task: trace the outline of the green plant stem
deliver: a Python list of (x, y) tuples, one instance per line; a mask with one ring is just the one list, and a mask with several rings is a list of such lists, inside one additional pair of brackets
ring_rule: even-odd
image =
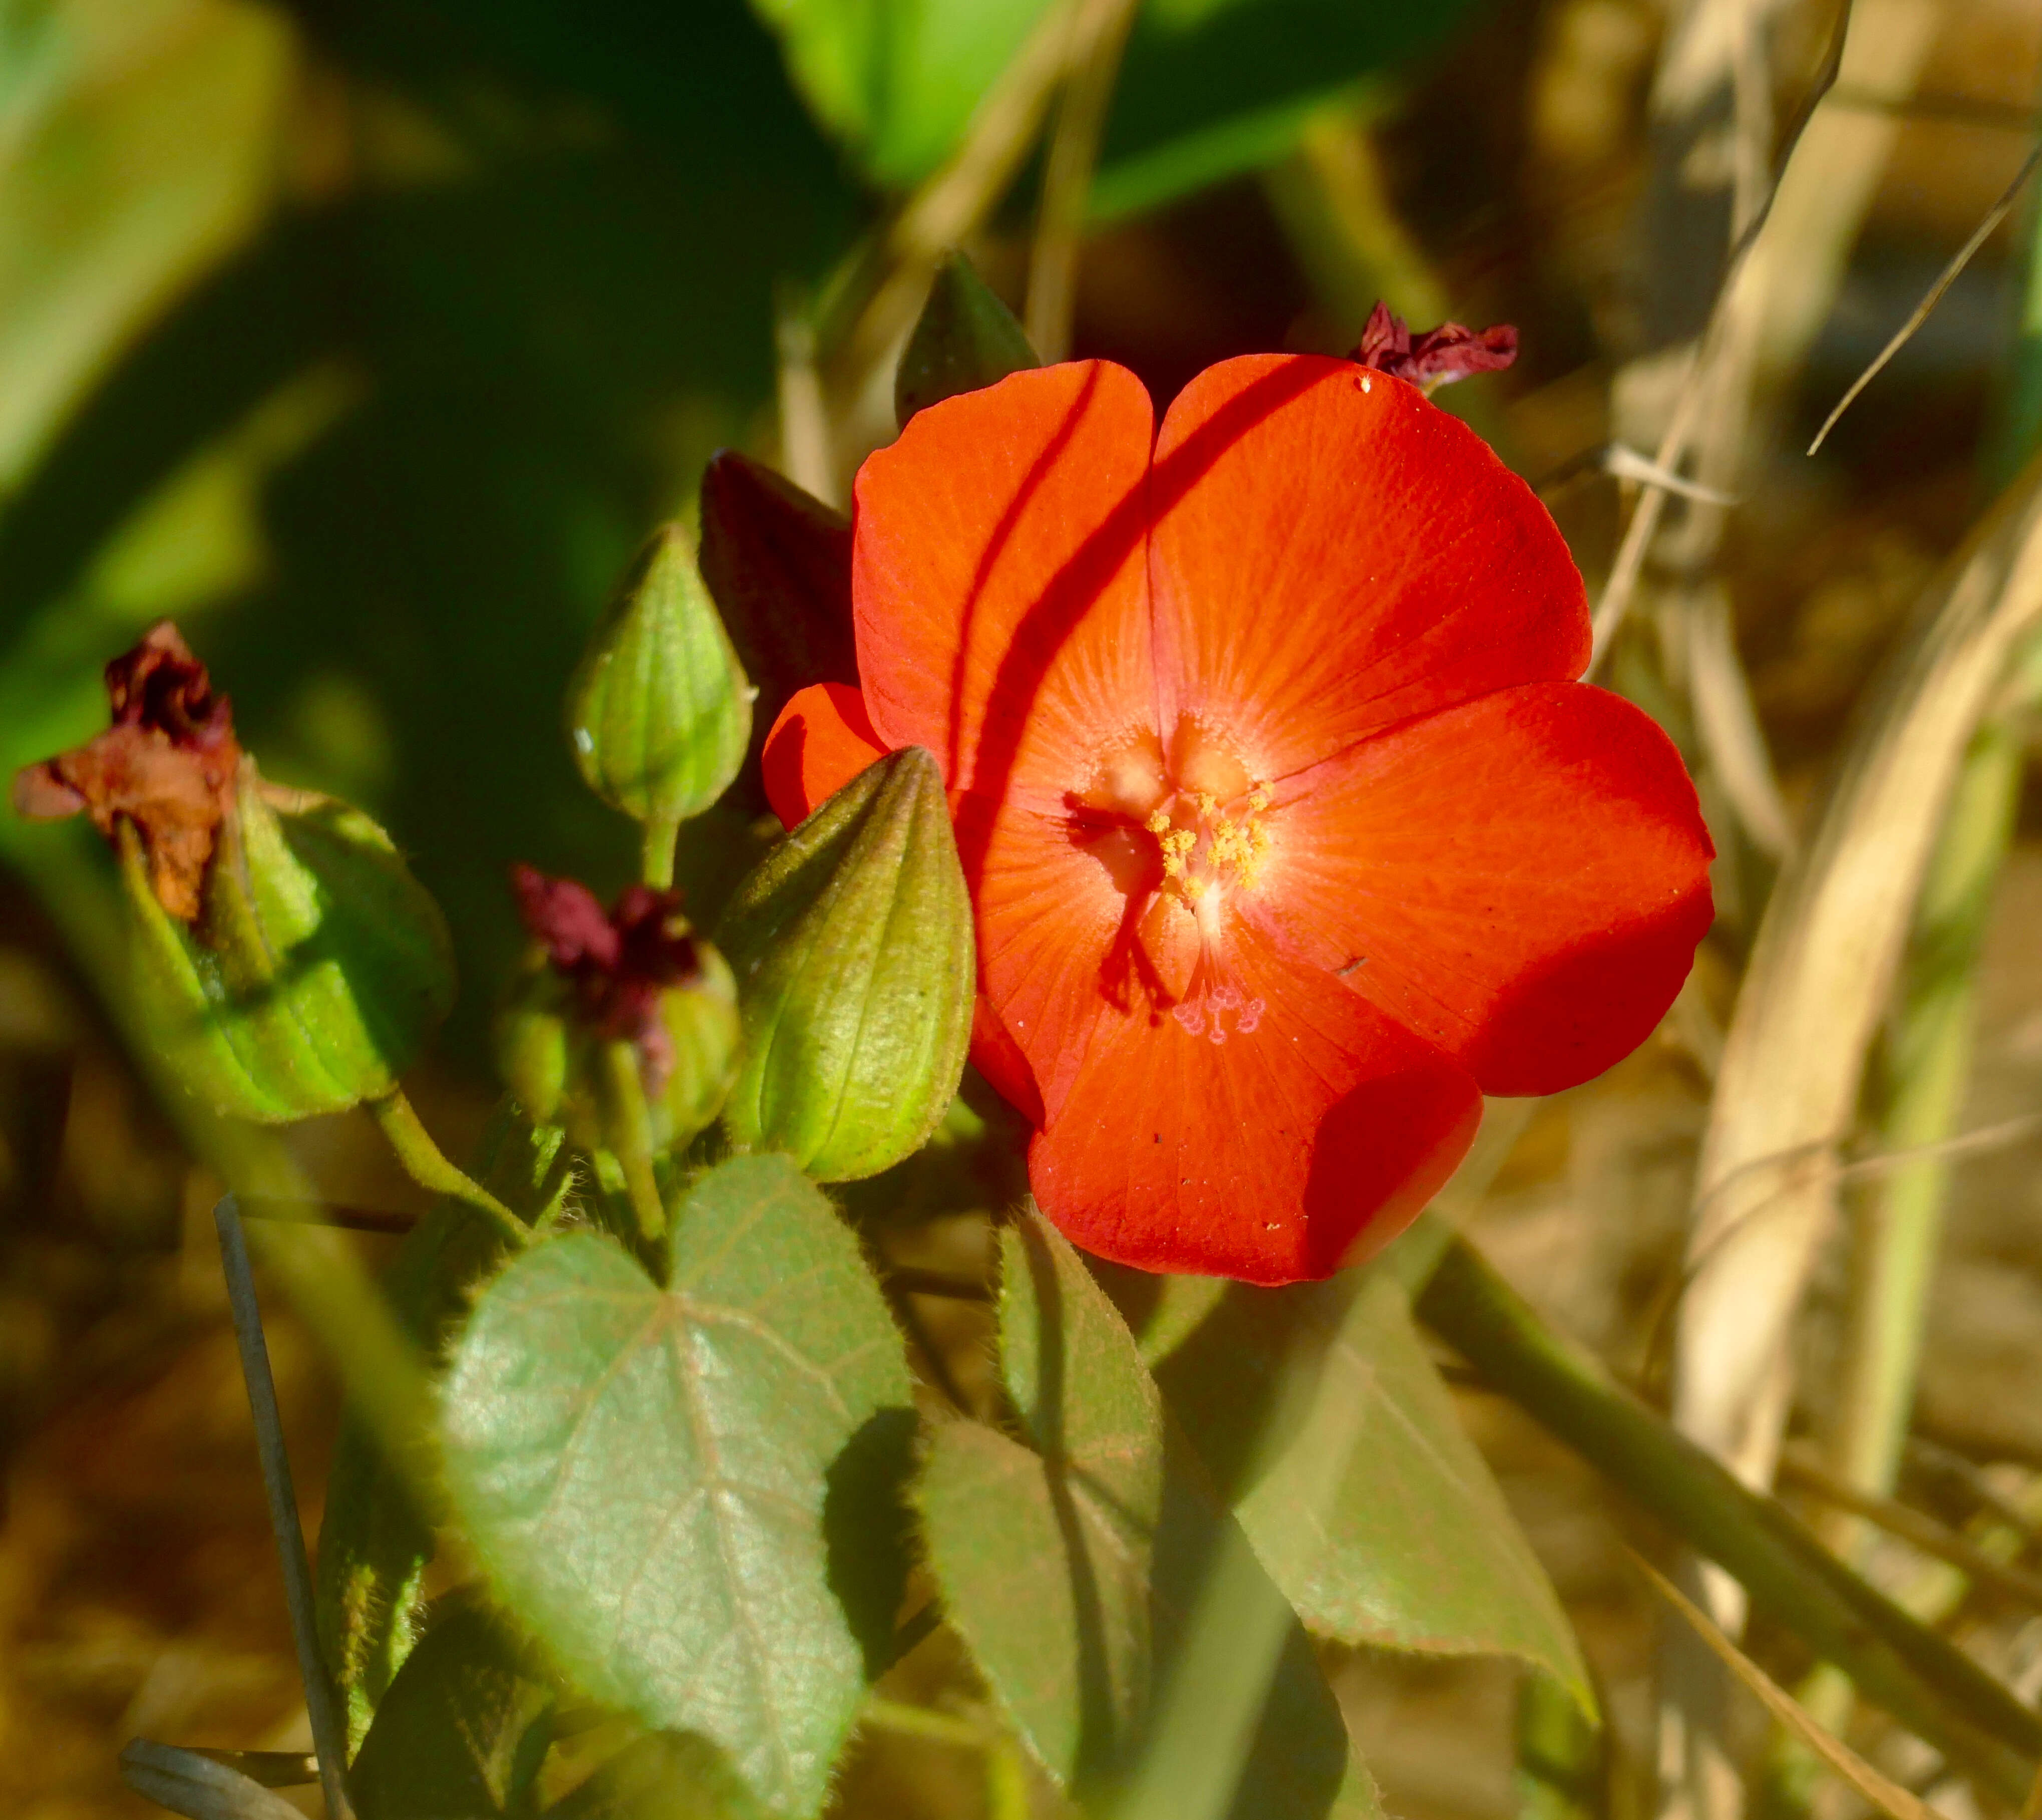
[[(1969, 748), (1927, 879), (1885, 1056), (1887, 1084), (1879, 1133), (1882, 1149), (1899, 1153), (1942, 1144), (1957, 1126), (1969, 1078), (1978, 1000), (1977, 967), (1998, 878), (2013, 836), (2022, 768), (2021, 741), (2004, 716), (1983, 726)], [(1852, 1489), (1883, 1497), (1891, 1490), (1910, 1419), (1952, 1165), (1946, 1157), (1929, 1155), (1901, 1164), (1864, 1195), (1857, 1218), (1836, 1424), (1824, 1447), (1830, 1471)], [(1853, 1518), (1834, 1528), (1840, 1550), (1852, 1558), (1863, 1549), (1864, 1521)]]
[(223, 1267), (255, 1433), (258, 1451), (326, 1807), (332, 1820), (351, 1820), (352, 1810), (345, 1781), (346, 1735), (334, 1687), (320, 1651), (313, 1587), (248, 1252), (238, 1205), (231, 1194), (220, 1200), (214, 1210)]
[(664, 819), (646, 822), (642, 829), (641, 876), (644, 885), (664, 891), (672, 885), (679, 824), (677, 820)]
[(642, 1240), (648, 1245), (660, 1242), (667, 1230), (665, 1210), (654, 1166), (648, 1114), (637, 1051), (630, 1042), (619, 1040), (603, 1045), (602, 1065), (605, 1100), (604, 1137), (623, 1171), (628, 1195)]
[(469, 1206), (494, 1223), (511, 1243), (521, 1248), (530, 1241), (530, 1230), (507, 1206), (452, 1163), (438, 1148), (400, 1088), (365, 1103), (405, 1171), (423, 1187)]
[(1695, 1550), (1715, 1561), (1745, 1587), (1753, 1604), (1818, 1655), (1847, 1672), (1864, 1696), (2016, 1803), (2025, 1795), (2042, 1749), (2042, 1721), (1944, 1638), (1923, 1626), (1830, 1554), (1788, 1510), (1744, 1485), (1655, 1413), (1614, 1384), (1586, 1354), (1551, 1332), (1464, 1240), (1455, 1239), (1416, 1302), (1419, 1316), (1466, 1358), (1490, 1384), (1577, 1451)]

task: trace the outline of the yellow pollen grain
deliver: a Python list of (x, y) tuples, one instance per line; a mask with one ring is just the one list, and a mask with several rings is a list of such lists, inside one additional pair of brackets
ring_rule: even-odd
[(1197, 793), (1194, 799), (1201, 817), (1209, 817), (1214, 814), (1218, 806), (1217, 798), (1210, 792), (1202, 791)]
[(1149, 815), (1145, 824), (1149, 832), (1161, 835), (1166, 835), (1171, 828), (1171, 820), (1166, 811), (1159, 808)]
[(1273, 799), (1271, 791), (1267, 786), (1258, 782), (1253, 786), (1247, 800), (1250, 812), (1257, 813), (1267, 809)]

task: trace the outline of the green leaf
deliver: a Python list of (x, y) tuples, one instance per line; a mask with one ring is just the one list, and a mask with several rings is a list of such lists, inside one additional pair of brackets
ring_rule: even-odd
[(765, 1155), (728, 1161), (700, 1178), (677, 1210), (671, 1284), (662, 1290), (610, 1241), (576, 1233), (521, 1256), (482, 1295), (456, 1351), (445, 1395), (446, 1474), (453, 1505), (498, 1591), (589, 1695), (656, 1728), (698, 1730), (724, 1749), (766, 1804), (807, 1814), (817, 1807), (866, 1685), (860, 1640), (832, 1584), (824, 1520), (832, 1467), (871, 1426), (896, 1427), (909, 1394), (901, 1343), (854, 1238), (819, 1191), (784, 1158)]
[(903, 430), (916, 411), (954, 396), (987, 387), (1013, 373), (1042, 365), (1021, 324), (984, 282), (965, 254), (954, 251), (946, 254), (937, 267), (928, 298), (897, 365), (895, 383), (896, 419)]
[(652, 829), (670, 830), (711, 806), (732, 782), (743, 762), (751, 732), (751, 690), (698, 569), (694, 537), (681, 526), (668, 525), (655, 535), (636, 562), (594, 636), (568, 692), (568, 728), (576, 759), (588, 786), (606, 801)]
[(0, 25), (0, 494), (13, 491), (48, 448), (52, 436), (113, 356), (172, 294), (226, 254), (256, 225), (275, 183), (277, 134), (295, 78), (292, 34), (282, 18), (261, 8), (209, 5), (204, 0), (131, 0), (110, 13), (78, 0), (11, 6)]
[(766, 1820), (766, 1816), (716, 1748), (698, 1737), (688, 1734), (655, 1733), (633, 1742), (545, 1813), (545, 1820)]
[(1137, 1761), (1153, 1717), (1153, 1695), (1181, 1648), (1209, 1566), (1229, 1552), (1281, 1635), (1275, 1675), (1259, 1712), (1247, 1713), (1248, 1760), (1230, 1811), (1260, 1820), (1375, 1811), (1366, 1778), (1352, 1765), (1340, 1715), (1314, 1663), (1307, 1639), (1169, 1434), (1160, 1398), (1119, 1316), (1065, 1241), (1033, 1214), (1003, 1233), (1003, 1374), (1019, 1416), (1019, 1439), (962, 1421), (936, 1430), (920, 1489), (925, 1540), (950, 1621), (964, 1638), (1032, 1748), (1059, 1780), (1082, 1788), (1116, 1782)]
[[(1447, 1655), (1513, 1656), (1552, 1677), (1591, 1715), (1596, 1704), (1577, 1644), (1555, 1594), (1472, 1442), (1415, 1330), (1402, 1289), (1386, 1271), (1275, 1291), (1234, 1286), (1204, 1322), (1157, 1368), (1164, 1396), (1272, 1577), (1312, 1630), (1346, 1642)], [(1310, 1409), (1293, 1412), (1293, 1432), (1268, 1434), (1284, 1369), (1315, 1369), (1321, 1387)]]
[(746, 1053), (723, 1115), (734, 1144), (784, 1150), (820, 1180), (851, 1180), (874, 1175), (913, 1153), (938, 1126), (958, 1088), (968, 1050), (975, 980), (970, 906), (940, 774), (928, 751), (913, 746), (889, 754), (847, 784), (773, 849), (734, 893), (717, 936), (739, 981)]
[[(341, 1425), (331, 1468), (317, 1550), (317, 1609), (322, 1645), (346, 1708), (350, 1755), (359, 1748), (380, 1703), (418, 1638), (424, 1577), (436, 1544), (426, 1504), (434, 1478), (429, 1436), (421, 1434), (416, 1454), (396, 1460), (376, 1443), (367, 1424), (351, 1411)], [(383, 1281), (392, 1310), (404, 1332), (429, 1358), (439, 1355), (479, 1283), (497, 1268), (505, 1249), (498, 1229), (465, 1203), (442, 1199), (404, 1239)], [(480, 1146), (476, 1173), (484, 1186), (529, 1221), (565, 1185), (560, 1131), (530, 1125), (507, 1099), (497, 1107)]]
[(529, 1811), (531, 1790), (550, 1742), (556, 1694), (496, 1619), (478, 1607), (466, 1604), (434, 1623), (394, 1680), (353, 1767), (350, 1782), (361, 1820), (489, 1820)]
[(943, 161), (962, 135), (977, 105), (1048, 8), (1050, 0), (754, 0), (755, 8), (782, 40), (792, 75), (816, 116), (851, 149), (866, 172), (882, 184), (904, 185), (916, 182)]
[[(1276, 162), (1289, 151), (1312, 115), (1366, 80), (1431, 48), (1467, 9), (1467, 0), (1436, 0), (1422, 7), (1386, 0), (1149, 0), (1139, 9), (1126, 48), (1091, 201), (1094, 216), (1107, 219), (1162, 205), (1191, 191)], [(816, 114), (879, 183), (904, 187), (926, 179), (958, 146), (977, 107), (1047, 10), (1043, 0), (754, 0), (759, 11), (782, 36), (797, 85)]]
[(1103, 220), (1160, 206), (1191, 191), (1273, 162), (1287, 153), (1314, 113), (1375, 74), (1388, 71), (1436, 44), (1468, 10), (1467, 0), (1434, 0), (1420, 7), (1397, 0), (1146, 0), (1128, 42), (1091, 202), (1094, 216)]

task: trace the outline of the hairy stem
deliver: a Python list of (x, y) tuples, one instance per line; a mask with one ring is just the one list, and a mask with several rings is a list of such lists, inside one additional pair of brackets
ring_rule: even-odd
[(400, 1088), (365, 1103), (406, 1172), (423, 1187), (469, 1206), (495, 1225), (508, 1241), (521, 1248), (530, 1241), (530, 1231), (511, 1210), (449, 1160), (432, 1138)]
[(650, 1245), (660, 1242), (667, 1230), (665, 1210), (654, 1166), (649, 1118), (637, 1051), (629, 1042), (615, 1041), (603, 1045), (602, 1061), (605, 1108), (604, 1137), (623, 1171), (627, 1192), (642, 1241)]

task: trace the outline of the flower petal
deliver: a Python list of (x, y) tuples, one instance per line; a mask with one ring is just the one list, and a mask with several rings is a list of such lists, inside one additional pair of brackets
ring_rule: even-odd
[(1340, 360), (1257, 355), (1210, 367), (1182, 392), (1165, 416), (1155, 457), (1151, 560), (1160, 692), (1166, 727), (1188, 712), (1228, 731), (1251, 773), (1271, 781), (1327, 758), (1378, 728), (1513, 684), (1578, 676), (1589, 654), (1589, 623), (1582, 582), (1551, 519), (1532, 492), (1472, 431), (1402, 382)]
[(1264, 1284), (1321, 1277), (1386, 1242), (1412, 1220), (1459, 1163), (1481, 1118), (1480, 1095), (1466, 1071), (1335, 981), (1283, 960), (1258, 936), (1242, 932), (1228, 942), (1229, 979), (1238, 1000), (1216, 1021), (1126, 1015), (1103, 1027), (1076, 1085), (1030, 1147), (1030, 1181), (1042, 1210), (1078, 1245), (1141, 1269), (1222, 1275)]
[(1154, 423), (1147, 393), (1131, 373), (1104, 362), (1080, 362), (1028, 371), (918, 412), (897, 442), (867, 459), (857, 478), (853, 556), (854, 607), (861, 678), (873, 724), (887, 746), (921, 744), (935, 754), (952, 790), (1025, 791), (1046, 809), (1085, 783), (1103, 746), (1136, 725), (1149, 725), (1155, 702), (1147, 606), (1145, 485)]
[(763, 781), (768, 801), (784, 827), (791, 831), (820, 804), (887, 753), (878, 742), (858, 690), (846, 684), (824, 682), (797, 690), (781, 711), (766, 739), (761, 756)]
[(1394, 729), (1293, 780), (1271, 812), (1275, 851), (1254, 903), (1287, 952), (1335, 972), (1387, 1013), (1458, 1057), (1489, 1094), (1542, 1094), (1578, 1084), (1609, 1067), (1647, 1037), (1678, 991), (1713, 916), (1707, 869), (1714, 851), (1677, 751), (1654, 722), (1623, 698), (1586, 685), (1560, 682), (1509, 689)]
[(1134, 957), (1130, 918), (1147, 898), (1148, 876), (1130, 877), (1129, 870), (1153, 867), (1154, 860), (1128, 835), (1107, 834), (1102, 841), (1080, 843), (1063, 813), (973, 793), (952, 798), (961, 851), (971, 847), (985, 855), (982, 874), (975, 891), (981, 988), (993, 1017), (1025, 1059), (1037, 1093), (1032, 1106), (1008, 1092), (1006, 1096), (1037, 1120), (1058, 1110), (1081, 1068), (1099, 1025), (1149, 1004)]

